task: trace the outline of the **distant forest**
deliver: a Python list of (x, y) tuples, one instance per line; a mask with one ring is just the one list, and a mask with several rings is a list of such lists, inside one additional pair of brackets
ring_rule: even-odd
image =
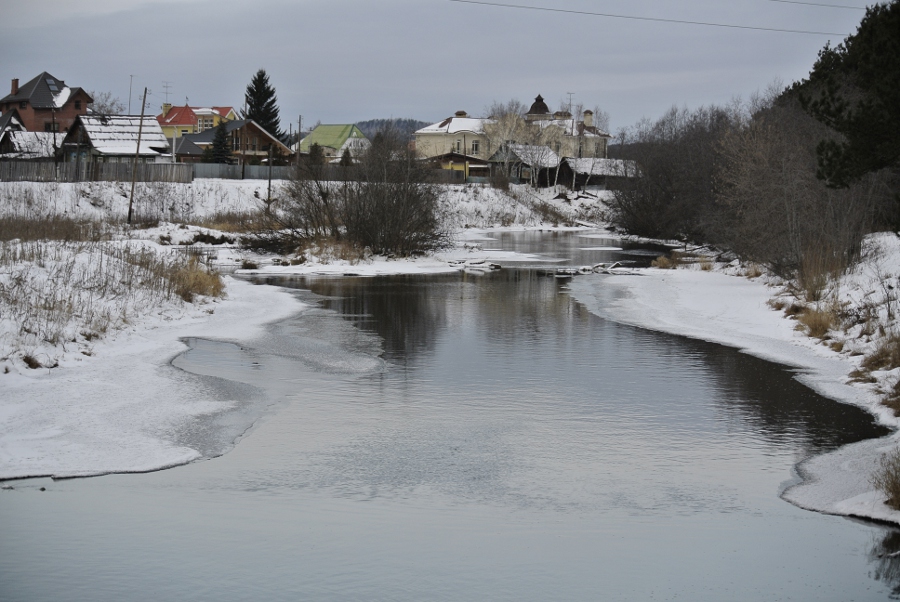
[(397, 132), (405, 138), (411, 138), (415, 131), (431, 124), (429, 122), (406, 118), (394, 118), (392, 119), (373, 119), (356, 123), (357, 127), (371, 140), (377, 132), (389, 127), (393, 127)]

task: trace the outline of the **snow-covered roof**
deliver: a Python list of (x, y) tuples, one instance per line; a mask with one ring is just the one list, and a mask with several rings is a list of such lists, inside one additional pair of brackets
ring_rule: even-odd
[(532, 167), (547, 168), (557, 167), (560, 162), (560, 156), (548, 146), (515, 144), (511, 144), (507, 148), (513, 153), (523, 162)]
[(593, 176), (622, 176), (634, 174), (636, 169), (635, 162), (615, 159), (589, 158), (567, 158), (566, 161), (573, 170), (575, 172), (579, 174), (589, 174)]
[(425, 127), (416, 131), (415, 134), (453, 134), (467, 132), (475, 134), (484, 134), (484, 123), (489, 123), (493, 120), (482, 118), (460, 117), (450, 117), (442, 121)]
[[(106, 155), (134, 155), (137, 147), (138, 134), (141, 122), (141, 116), (115, 115), (113, 116), (81, 116), (80, 121), (90, 144), (97, 152)], [(152, 116), (144, 116), (143, 121), (139, 154), (149, 156), (158, 155), (160, 151), (168, 152), (168, 142), (156, 118)]]
[(530, 121), (531, 124), (535, 124), (542, 129), (552, 126), (559, 127), (567, 135), (583, 136), (587, 138), (609, 138), (610, 135), (594, 127), (585, 127), (582, 121), (579, 121), (573, 118), (552, 118), (548, 119), (541, 119)]
[(8, 158), (19, 158), (23, 159), (30, 158), (52, 158), (58, 145), (62, 143), (62, 135), (56, 134), (55, 141), (53, 132), (33, 132), (8, 130), (0, 138), (7, 138), (14, 152), (3, 155)]

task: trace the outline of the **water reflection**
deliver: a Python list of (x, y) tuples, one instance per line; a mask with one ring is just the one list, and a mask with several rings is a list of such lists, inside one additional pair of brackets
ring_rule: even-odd
[[(773, 446), (795, 449), (800, 458), (864, 439), (883, 436), (889, 432), (862, 409), (828, 400), (798, 382), (790, 369), (714, 344), (609, 323), (591, 314), (565, 291), (565, 281), (531, 269), (506, 269), (481, 275), (463, 274), (364, 278), (317, 278), (270, 282), (312, 290), (324, 308), (335, 312), (363, 331), (374, 333), (382, 340), (385, 359), (393, 365), (411, 370), (440, 356), (440, 362), (458, 377), (439, 376), (464, 391), (474, 381), (483, 390), (516, 388), (540, 375), (567, 383), (558, 389), (581, 398), (586, 415), (596, 414), (604, 401), (592, 393), (602, 382), (603, 398), (645, 404), (644, 398), (655, 398), (658, 411), (679, 405), (674, 402), (680, 388), (690, 388), (700, 378), (714, 382), (713, 399), (720, 421), (741, 421)], [(677, 422), (697, 419), (696, 408), (682, 408), (668, 419)], [(491, 370), (504, 379), (489, 377)]]
[(775, 444), (793, 442), (803, 447), (805, 456), (826, 452), (865, 438), (883, 437), (891, 432), (888, 428), (878, 425), (872, 415), (848, 404), (837, 403), (822, 397), (795, 379), (793, 370), (717, 345), (691, 340), (681, 340), (681, 344), (705, 350), (700, 356), (710, 368), (710, 372), (718, 383), (723, 408), (749, 422), (752, 428), (761, 430)]
[(873, 545), (868, 554), (869, 563), (873, 566), (870, 576), (874, 579), (886, 583), (891, 589), (890, 599), (900, 599), (900, 530), (889, 529), (882, 539)]

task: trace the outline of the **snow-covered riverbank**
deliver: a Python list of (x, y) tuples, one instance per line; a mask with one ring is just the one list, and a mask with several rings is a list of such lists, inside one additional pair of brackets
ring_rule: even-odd
[(229, 411), (238, 401), (211, 394), (210, 388), (202, 380), (186, 375), (170, 365), (170, 359), (187, 348), (180, 339), (193, 336), (240, 342), (261, 335), (263, 325), (290, 315), (303, 306), (293, 295), (281, 289), (253, 285), (227, 278), (227, 299), (210, 304), (214, 312), (198, 311), (175, 319), (144, 319), (139, 326), (117, 332), (94, 345), (92, 355), (62, 362), (59, 368), (0, 373), (0, 479), (36, 476), (72, 477), (121, 472), (143, 472), (184, 464), (200, 457), (199, 451), (179, 444), (175, 433), (195, 421)]
[[(849, 382), (849, 373), (858, 368), (862, 356), (838, 352), (796, 329), (797, 323), (767, 304), (777, 291), (765, 283), (763, 278), (749, 279), (740, 276), (689, 268), (673, 270), (647, 269), (637, 276), (586, 276), (574, 279), (570, 286), (573, 296), (596, 315), (625, 324), (709, 341), (738, 348), (749, 354), (796, 368), (798, 380), (823, 395), (839, 401), (863, 407), (876, 416), (878, 421), (893, 428), (900, 426), (900, 421), (891, 410), (880, 404), (881, 397), (873, 386)], [(882, 501), (885, 495), (874, 490), (869, 479), (877, 468), (882, 453), (896, 446), (900, 437), (896, 434), (884, 439), (862, 442), (804, 461), (797, 469), (804, 482), (790, 484), (782, 494), (785, 499), (802, 507), (822, 512), (871, 518), (900, 523), (900, 513), (889, 508)], [(863, 265), (846, 279), (859, 281), (868, 267)], [(883, 375), (889, 381), (892, 375)]]

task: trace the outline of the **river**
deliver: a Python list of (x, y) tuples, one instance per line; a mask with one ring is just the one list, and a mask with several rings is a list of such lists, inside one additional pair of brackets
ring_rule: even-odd
[(657, 250), (569, 233), (504, 233), (484, 245), (533, 254), (539, 259), (507, 264), (502, 270), (415, 277), (282, 278), (257, 281), (292, 288), (311, 308), (269, 327), (265, 338), (241, 343), (195, 339), (173, 365), (205, 381), (210, 395), (238, 400), (235, 411), (186, 425), (171, 437), (203, 451), (208, 459), (173, 469), (145, 474), (54, 481), (37, 479), (13, 482), (17, 494), (0, 496), (0, 597), (4, 600), (677, 600), (882, 600), (900, 592), (900, 533), (893, 528), (801, 510), (778, 497), (797, 477), (793, 467), (806, 457), (887, 433), (866, 412), (822, 398), (793, 379), (790, 370), (718, 345), (623, 326), (594, 316), (568, 294), (565, 279), (548, 274), (547, 266), (617, 260), (644, 262)]

